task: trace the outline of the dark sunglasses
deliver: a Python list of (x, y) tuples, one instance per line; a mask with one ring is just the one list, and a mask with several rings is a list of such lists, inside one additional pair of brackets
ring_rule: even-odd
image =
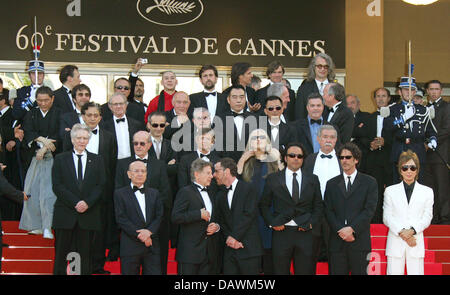
[(278, 111), (282, 109), (282, 107), (280, 106), (276, 106), (278, 107), (270, 107), (266, 108), (269, 110), (267, 111), (272, 111), (277, 110)]
[(286, 155), (290, 158), (294, 158), (301, 159), (305, 156), (302, 154), (295, 154), (291, 153)]
[(166, 124), (164, 123), (159, 124), (155, 123), (153, 123), (150, 125), (154, 128), (160, 127), (161, 128), (165, 128), (166, 126)]
[(144, 142), (133, 142), (133, 145), (136, 146), (140, 145), (141, 146), (143, 147), (148, 143)]
[(253, 136), (250, 138), (253, 142), (253, 140), (259, 140), (257, 139), (261, 140), (265, 140), (266, 138), (266, 136), (262, 135), (258, 136)]
[(403, 165), (401, 168), (402, 171), (405, 172), (409, 169), (410, 170), (413, 172), (417, 170), (417, 167), (414, 165)]
[(346, 159), (348, 160), (352, 158), (354, 156), (348, 155), (346, 156), (341, 156), (337, 157), (341, 160)]
[(119, 90), (123, 90), (122, 89), (126, 90), (130, 90), (131, 89), (127, 86), (116, 86), (115, 88)]

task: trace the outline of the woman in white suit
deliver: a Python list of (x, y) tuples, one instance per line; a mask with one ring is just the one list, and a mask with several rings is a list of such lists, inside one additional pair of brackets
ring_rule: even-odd
[(418, 183), (417, 180), (419, 173), (420, 163), (417, 155), (409, 150), (400, 155), (398, 163), (398, 168), (403, 182), (387, 187), (384, 194), (383, 215), (383, 222), (389, 229), (386, 248), (387, 264), (387, 275), (403, 275), (406, 263), (407, 271), (408, 275), (424, 275), (424, 262), (425, 250), (423, 232), (430, 224), (433, 213), (433, 202), (434, 198), (432, 189)]

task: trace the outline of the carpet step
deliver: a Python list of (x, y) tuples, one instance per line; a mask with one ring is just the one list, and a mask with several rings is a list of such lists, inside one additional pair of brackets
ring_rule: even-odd
[(26, 233), (5, 233), (3, 236), (3, 243), (7, 244), (11, 246), (38, 246), (53, 247), (54, 245), (54, 240), (52, 239), (44, 239), (42, 235), (30, 235)]
[(6, 259), (2, 261), (2, 273), (7, 273), (12, 274), (16, 273), (27, 274), (53, 274), (53, 260), (24, 260)]
[(427, 236), (450, 236), (450, 225), (431, 225), (431, 226), (426, 229), (425, 228), (424, 235)]
[(427, 248), (430, 249), (435, 249), (450, 250), (450, 234), (448, 237), (444, 237), (440, 236), (441, 237), (434, 236), (430, 236), (424, 239), (428, 240), (428, 243)]
[[(443, 265), (439, 263), (429, 263), (425, 262), (424, 267), (424, 271), (425, 275), (438, 275), (445, 274)], [(385, 262), (378, 262), (369, 264), (369, 275), (386, 275), (387, 263)], [(328, 264), (323, 262), (317, 263), (316, 272), (317, 275), (329, 275), (328, 268)], [(449, 271), (450, 269), (450, 263), (449, 266)]]
[(431, 250), (434, 252), (435, 258), (435, 262), (450, 263), (450, 250)]
[(11, 246), (3, 249), (3, 257), (7, 257), (9, 259), (43, 259), (54, 260), (54, 247), (41, 247), (27, 246), (23, 247), (19, 246)]

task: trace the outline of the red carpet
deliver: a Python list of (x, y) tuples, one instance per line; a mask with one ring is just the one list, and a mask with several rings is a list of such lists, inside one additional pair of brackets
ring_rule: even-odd
[[(10, 248), (3, 248), (2, 269), (2, 274), (52, 274), (54, 253), (53, 240), (43, 239), (41, 235), (29, 235), (24, 231), (18, 229), (18, 222), (6, 221), (2, 223), (4, 234), (3, 239), (3, 243), (8, 244)], [(450, 275), (450, 225), (432, 225), (424, 232), (426, 252), (425, 259), (425, 275)], [(385, 252), (386, 240), (388, 229), (383, 225), (375, 224), (371, 226), (372, 242), (372, 261), (370, 265), (371, 274), (380, 274), (384, 275), (386, 272), (386, 259)], [(175, 259), (175, 249), (169, 250), (168, 274), (173, 275), (177, 273), (177, 265)], [(107, 262), (104, 268), (114, 274), (120, 274), (120, 263), (118, 262)], [(317, 274), (322, 275), (328, 275), (328, 267), (327, 263), (317, 263)]]

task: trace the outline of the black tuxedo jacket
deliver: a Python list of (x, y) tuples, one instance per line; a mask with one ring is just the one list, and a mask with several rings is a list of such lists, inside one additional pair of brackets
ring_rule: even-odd
[[(57, 155), (54, 160), (52, 171), (53, 190), (57, 198), (55, 203), (52, 227), (55, 229), (72, 229), (77, 223), (82, 229), (89, 230), (101, 230), (102, 219), (101, 218), (101, 208), (100, 203), (105, 183), (105, 171), (102, 157), (91, 153), (87, 151), (87, 158), (84, 177), (82, 183), (78, 183), (72, 151), (68, 151)], [(84, 213), (78, 213), (75, 208), (76, 204), (81, 200), (85, 201), (89, 207)]]
[(192, 129), (193, 124), (191, 120), (192, 120), (192, 114), (189, 110), (187, 114), (189, 120), (185, 122), (186, 123), (180, 125), (177, 121), (174, 121), (172, 125), (172, 120), (176, 120), (176, 116), (173, 109), (169, 111), (164, 112), (166, 113), (166, 120), (168, 124), (165, 129), (164, 134), (163, 132), (163, 137), (169, 140), (171, 140), (174, 134), (181, 129), (182, 129), (184, 124), (189, 124), (189, 128)]
[[(129, 143), (130, 147), (131, 155), (134, 155), (134, 149), (132, 141), (133, 141), (133, 136), (136, 132), (141, 131), (145, 131), (145, 127), (143, 122), (139, 122), (127, 116), (128, 125), (129, 137)], [(113, 117), (106, 119), (101, 125), (104, 129), (113, 134), (117, 141), (117, 138), (114, 121), (113, 122)]]
[(72, 102), (68, 94), (66, 89), (62, 85), (60, 88), (54, 91), (54, 101), (53, 105), (61, 109), (62, 114), (64, 114), (70, 112), (75, 112)]
[[(189, 95), (190, 100), (191, 102), (190, 107), (193, 111), (196, 108), (202, 107), (208, 109), (208, 107), (206, 99), (206, 94), (203, 90), (202, 92), (194, 93)], [(225, 111), (228, 104), (226, 97), (225, 97), (221, 94), (223, 93), (217, 92), (217, 98), (216, 115), (220, 115), (221, 114)]]
[(219, 235), (215, 233), (209, 236), (207, 234), (207, 228), (209, 224), (211, 222), (218, 223), (217, 216), (217, 207), (214, 197), (208, 193), (211, 201), (213, 210), (210, 222), (205, 222), (201, 217), (201, 209), (206, 208), (198, 188), (192, 184), (179, 189), (175, 200), (171, 218), (173, 223), (179, 225), (178, 239), (176, 255), (176, 260), (180, 263), (200, 264), (207, 258), (212, 263), (217, 259), (218, 247), (218, 241)]
[[(329, 122), (332, 125), (336, 128), (338, 132), (338, 136), (340, 143), (344, 144), (350, 142), (352, 135), (354, 123), (354, 117), (352, 112), (349, 108), (344, 105), (343, 101), (337, 108), (334, 114)], [(322, 116), (324, 120), (327, 120), (329, 113), (328, 108), (325, 108)]]
[(13, 124), (15, 120), (12, 116), (12, 107), (10, 107), (4, 114), (0, 116), (0, 133), (2, 137), (2, 146), (5, 147), (5, 146), (10, 140), (14, 140), (14, 133)]
[[(262, 216), (267, 226), (281, 226), (293, 219), (297, 225), (309, 231), (311, 225), (313, 233), (319, 236), (320, 232), (319, 224), (323, 215), (323, 207), (319, 181), (317, 176), (309, 173), (302, 173), (302, 178), (300, 190), (300, 201), (297, 203), (294, 202), (287, 186), (293, 184), (287, 184), (285, 179), (286, 169), (272, 174), (267, 177), (262, 196), (259, 205)], [(271, 208), (273, 205), (273, 212)]]
[(75, 124), (80, 123), (80, 118), (76, 112), (77, 111), (72, 111), (67, 113), (63, 113), (60, 118), (59, 129), (59, 135), (62, 140), (65, 141), (67, 136), (70, 140), (70, 131), (65, 130), (66, 128), (71, 129)]
[(220, 190), (216, 195), (219, 224), (221, 225), (221, 231), (225, 241), (230, 236), (234, 238), (243, 244), (244, 248), (234, 250), (238, 259), (244, 259), (262, 255), (263, 252), (262, 243), (258, 227), (258, 217), (259, 213), (257, 205), (258, 197), (252, 185), (243, 181), (238, 181), (236, 188), (234, 190), (231, 207), (229, 207), (227, 195), (228, 190)]
[[(145, 209), (146, 217), (144, 218), (139, 204), (130, 184), (129, 185), (115, 191), (114, 195), (115, 213), (117, 225), (120, 227), (122, 233), (120, 241), (120, 256), (136, 256), (144, 254), (149, 250), (159, 253), (159, 242), (158, 233), (163, 213), (163, 206), (157, 190), (150, 188), (145, 188)], [(152, 245), (148, 248), (138, 238), (138, 229), (148, 229), (151, 233)]]
[(132, 118), (139, 122), (145, 122), (145, 116), (146, 108), (145, 110), (146, 105), (143, 103), (136, 101), (134, 98), (128, 101), (129, 102), (127, 107), (126, 114), (127, 116)]
[(377, 112), (368, 115), (367, 121), (366, 121), (364, 126), (360, 128), (360, 132), (364, 132), (364, 136), (360, 138), (359, 143), (360, 141), (361, 145), (365, 150), (365, 155), (366, 159), (365, 164), (366, 170), (368, 174), (371, 174), (371, 171), (374, 166), (379, 166), (392, 167), (392, 164), (390, 162), (390, 155), (392, 148), (392, 141), (393, 137), (392, 133), (389, 129), (385, 128), (382, 129), (381, 137), (385, 138), (384, 139), (384, 146), (380, 149), (370, 150), (370, 143), (377, 135)]
[[(257, 125), (258, 119), (251, 113), (244, 110), (244, 122), (243, 129), (241, 135), (241, 139), (239, 140), (236, 126), (234, 123), (234, 118), (230, 109), (218, 117), (222, 122), (222, 130), (217, 126), (216, 126), (223, 135), (222, 140), (222, 146), (221, 144), (222, 151), (221, 153), (223, 157), (229, 157), (238, 162), (243, 153), (248, 142), (249, 136), (251, 131), (249, 124), (245, 124), (246, 120), (254, 121)], [(227, 116), (229, 119), (231, 124), (233, 124), (233, 128), (227, 128)], [(233, 143), (228, 141), (233, 138)], [(217, 138), (216, 141), (217, 144)]]
[[(147, 176), (145, 186), (147, 187), (156, 189), (159, 193), (159, 196), (165, 208), (171, 208), (172, 204), (172, 200), (170, 187), (165, 163), (159, 160), (153, 159), (149, 157), (147, 165)], [(116, 190), (123, 187), (129, 186), (130, 180), (127, 174), (129, 164), (135, 161), (135, 156), (126, 158), (117, 161), (117, 166), (115, 178), (115, 186)]]
[[(23, 192), (20, 191), (11, 185), (3, 175), (3, 173), (0, 168), (0, 197), (5, 197), (9, 199), (18, 203), (23, 203)], [(0, 212), (0, 241), (1, 243), (2, 230), (1, 223), (2, 219), (1, 214), (1, 210)]]
[(325, 214), (330, 227), (329, 248), (329, 252), (336, 252), (341, 251), (346, 242), (341, 239), (337, 233), (342, 227), (351, 226), (355, 232), (354, 235), (355, 241), (348, 244), (351, 249), (357, 251), (371, 251), (370, 224), (376, 209), (378, 198), (378, 188), (376, 180), (372, 177), (358, 171), (349, 193), (346, 190), (344, 177), (342, 174), (330, 179), (327, 183), (324, 196), (325, 210)]

